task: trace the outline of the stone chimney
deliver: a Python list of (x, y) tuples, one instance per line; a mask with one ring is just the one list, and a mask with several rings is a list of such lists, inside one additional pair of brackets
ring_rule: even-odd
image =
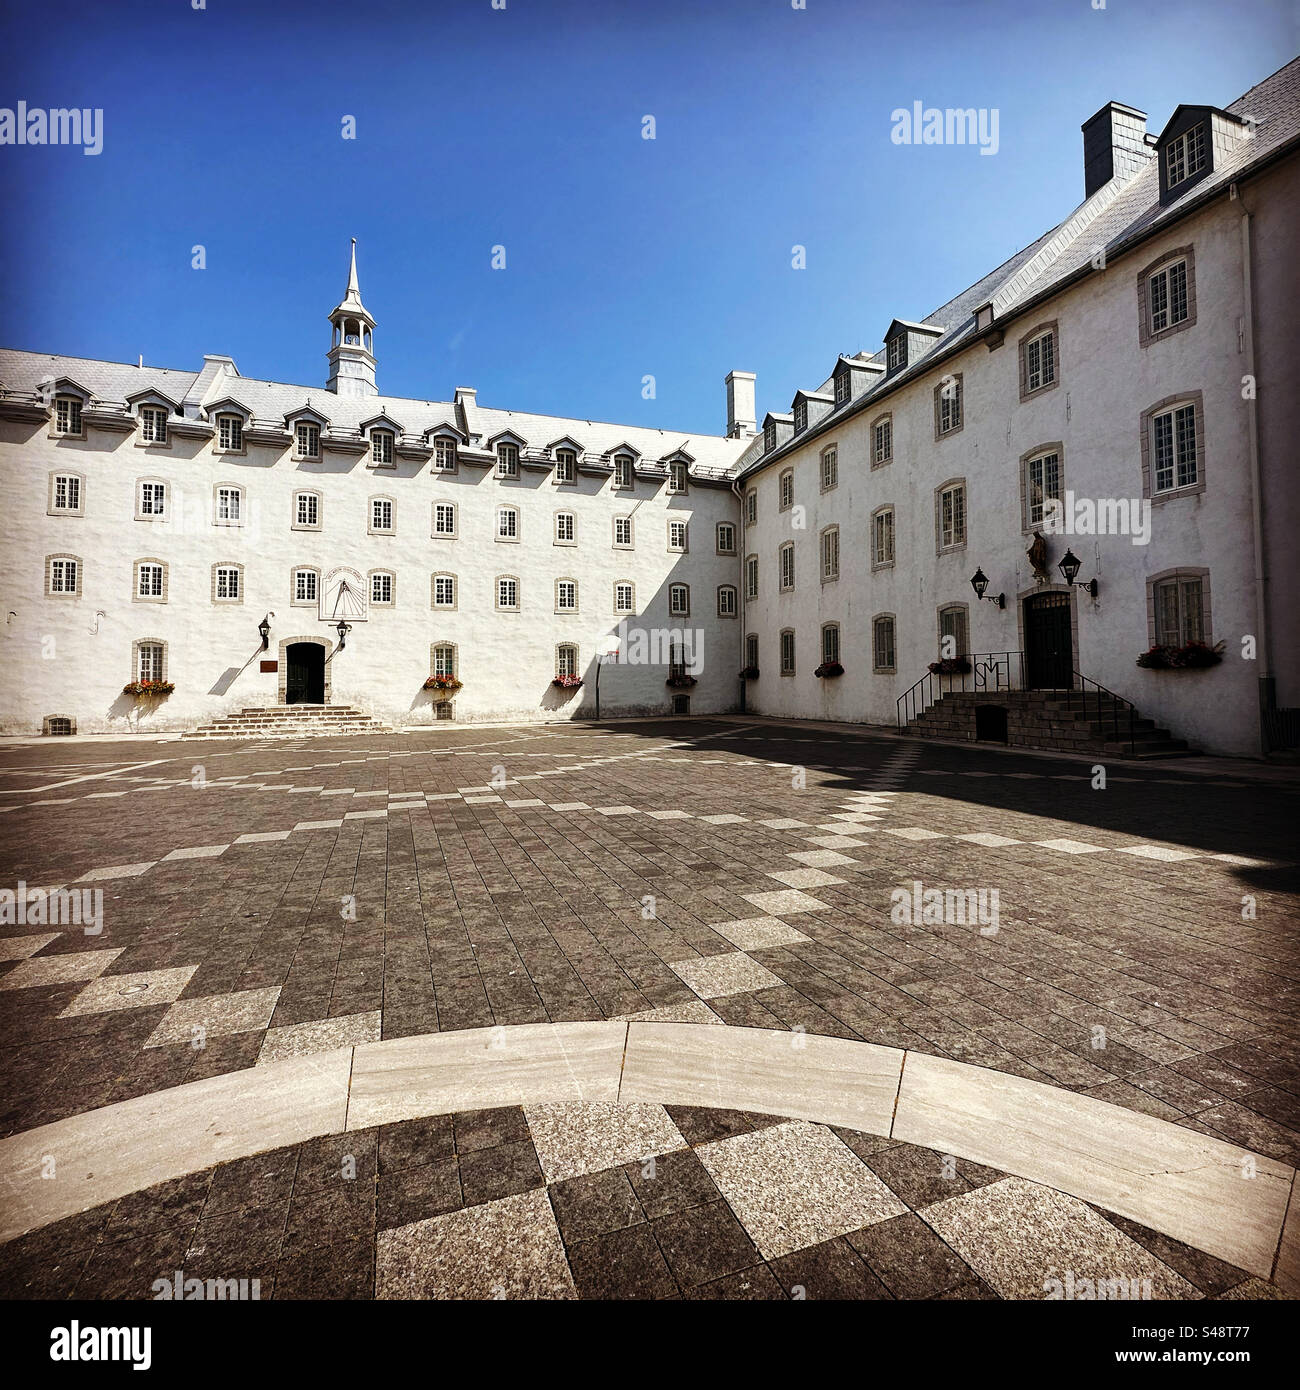
[(755, 373), (732, 370), (726, 377), (727, 403), (727, 427), (726, 434), (728, 438), (743, 438), (757, 434), (755, 406)]
[(1146, 113), (1119, 103), (1109, 102), (1083, 125), (1085, 176), (1085, 198), (1090, 197), (1112, 178), (1127, 179), (1139, 170), (1152, 156), (1153, 152), (1146, 139)]

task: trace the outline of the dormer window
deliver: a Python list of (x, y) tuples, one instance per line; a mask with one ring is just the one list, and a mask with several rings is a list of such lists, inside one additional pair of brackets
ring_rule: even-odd
[(843, 371), (834, 379), (834, 391), (835, 401), (837, 405), (843, 404), (849, 400), (851, 395), (851, 377), (849, 371)]
[(615, 489), (628, 490), (633, 487), (633, 461), (631, 457), (624, 455), (615, 457), (613, 485)]
[(907, 335), (903, 333), (898, 333), (887, 341), (887, 368), (890, 373), (907, 366)]
[(59, 435), (80, 437), (82, 433), (82, 404), (79, 398), (69, 396), (57, 396), (54, 402), (54, 432)]
[(808, 421), (808, 410), (806, 401), (800, 400), (795, 403), (793, 413), (793, 426), (796, 434), (806, 430)]
[(160, 407), (141, 407), (139, 411), (140, 435), (143, 442), (155, 444), (165, 444), (167, 440), (167, 411)]
[(776, 448), (777, 440), (777, 432), (775, 423), (768, 421), (764, 427), (764, 446), (765, 452), (771, 452)]
[(1202, 171), (1206, 166), (1206, 123), (1202, 122), (1170, 141), (1165, 150), (1166, 170), (1166, 187), (1171, 189)]
[(434, 470), (441, 472), (454, 472), (456, 468), (456, 444), (454, 439), (439, 436), (434, 443)]
[(673, 494), (685, 494), (687, 490), (687, 465), (679, 460), (669, 464), (669, 484), (668, 491)]
[(306, 422), (297, 424), (295, 431), (295, 456), (299, 459), (315, 459), (319, 457), (320, 449), (320, 429), (318, 425)]
[(222, 414), (217, 417), (218, 437), (218, 446), (221, 451), (230, 452), (239, 452), (243, 450), (243, 422), (240, 416), (230, 414)]
[(371, 456), (373, 464), (383, 466), (393, 464), (394, 436), (392, 431), (379, 429), (371, 431)]
[(519, 473), (519, 449), (515, 443), (503, 442), (498, 446), (497, 455), (497, 477), (504, 479), (518, 478)]
[(555, 458), (554, 480), (556, 484), (572, 484), (576, 482), (576, 468), (577, 464), (576, 453), (573, 449), (558, 449)]

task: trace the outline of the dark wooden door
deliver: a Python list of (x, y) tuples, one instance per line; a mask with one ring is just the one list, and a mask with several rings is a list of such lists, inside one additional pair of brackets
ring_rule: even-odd
[(1032, 689), (1072, 689), (1074, 668), (1072, 644), (1070, 598), (1069, 593), (1047, 592), (1033, 595), (1024, 601), (1024, 623), (1027, 685)]
[(313, 643), (296, 643), (288, 646), (286, 653), (286, 704), (303, 703), (324, 704), (324, 648)]

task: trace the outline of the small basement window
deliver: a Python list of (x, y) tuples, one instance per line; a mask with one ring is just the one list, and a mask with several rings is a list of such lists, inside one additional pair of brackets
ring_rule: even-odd
[(43, 722), (43, 733), (48, 736), (71, 736), (75, 731), (75, 722), (70, 716), (46, 716)]

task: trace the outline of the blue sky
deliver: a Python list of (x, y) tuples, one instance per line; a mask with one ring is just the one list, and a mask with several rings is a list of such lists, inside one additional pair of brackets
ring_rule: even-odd
[[(211, 0), (198, 12), (185, 0), (63, 3), (53, 28), (5, 0), (0, 48), (0, 106), (102, 107), (105, 148), (96, 158), (68, 148), (0, 147), (0, 344), (37, 350), (192, 368), (206, 351), (232, 354), (244, 375), (324, 385), (329, 311), (344, 293), (349, 237), (357, 236), (363, 298), (378, 321), (375, 343), (384, 394), (446, 400), (455, 385), (475, 386), (484, 405), (720, 433), (727, 370), (756, 371), (759, 409), (787, 410), (794, 389), (822, 381), (839, 351), (875, 350), (891, 317), (922, 317), (1067, 214), (1084, 196), (1080, 123), (1111, 98), (1143, 108), (1157, 131), (1180, 100), (1225, 104), (1296, 55), (1296, 11), (1289, 3), (1152, 0), (1022, 0), (916, 0), (901, 7), (848, 0), (639, 0), (477, 0)], [(1000, 150), (892, 144), (890, 112), (919, 100), (928, 106), (998, 109)], [(794, 245), (806, 246), (807, 269), (791, 269)], [(193, 245), (205, 246), (207, 269), (191, 269)], [(356, 117), (357, 139), (341, 138), (343, 116)], [(656, 400), (641, 398), (644, 375), (656, 377)], [(645, 114), (656, 117), (656, 140), (641, 138)], [(489, 264), (496, 244), (506, 247), (506, 270)]]

